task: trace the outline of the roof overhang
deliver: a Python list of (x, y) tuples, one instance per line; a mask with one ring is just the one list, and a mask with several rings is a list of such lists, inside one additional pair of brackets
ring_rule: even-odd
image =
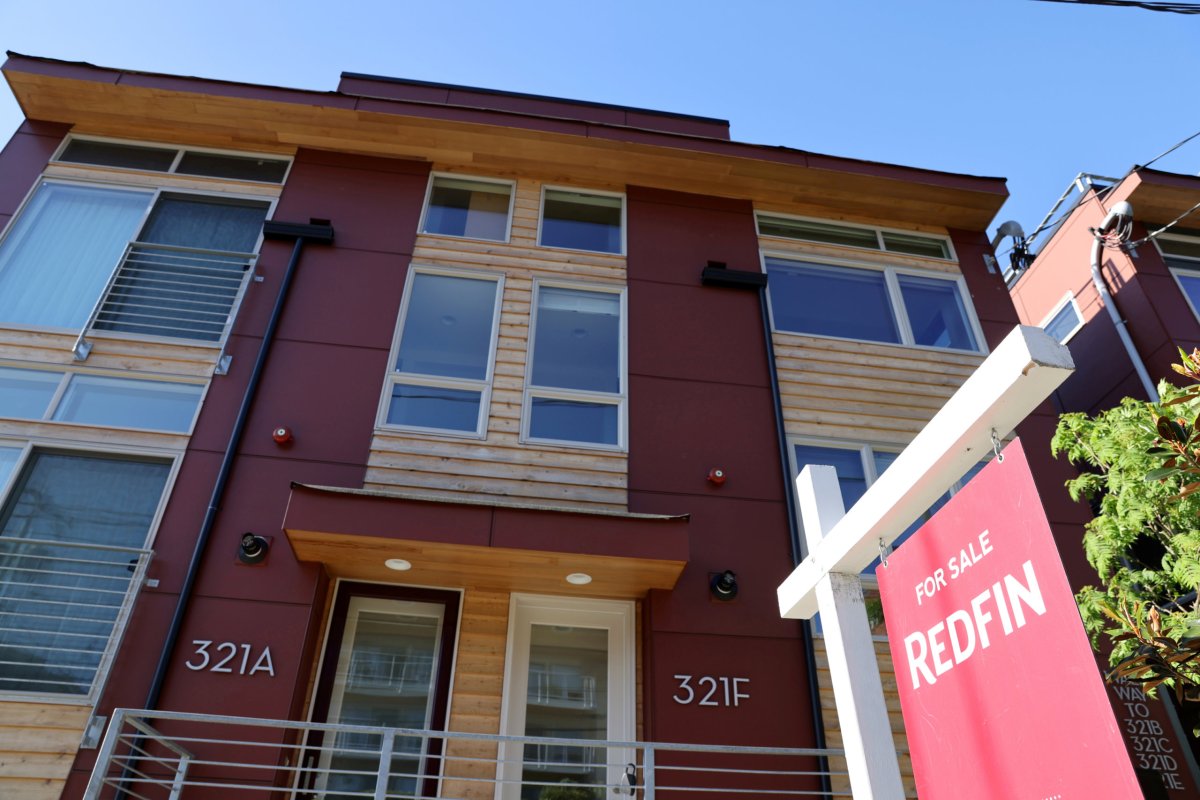
[[(513, 503), (459, 502), (421, 496), (293, 484), (283, 528), (298, 560), (320, 562), (331, 577), (441, 587), (464, 587), (616, 598), (641, 598), (651, 589), (672, 589), (688, 560), (687, 517), (571, 511)], [(399, 573), (384, 565), (388, 559), (404, 559), (412, 569)], [(592, 578), (586, 586), (569, 583), (565, 576), (580, 572)]]
[(1008, 195), (1004, 180), (909, 168), (772, 147), (576, 119), (331, 92), (316, 92), (103, 68), (85, 64), (11, 54), (2, 71), (27, 118), (68, 124), (81, 133), (216, 147), (284, 153), (306, 148), (421, 160), (497, 173), (561, 176), (608, 186), (635, 185), (754, 201), (758, 205), (835, 218), (854, 217), (984, 231)]
[[(1150, 225), (1168, 223), (1192, 209), (1200, 200), (1200, 177), (1141, 168), (1128, 175), (1115, 190), (1110, 200), (1106, 200), (1106, 205), (1123, 200), (1133, 204), (1135, 220)], [(1195, 227), (1196, 223), (1193, 217), (1190, 226)]]

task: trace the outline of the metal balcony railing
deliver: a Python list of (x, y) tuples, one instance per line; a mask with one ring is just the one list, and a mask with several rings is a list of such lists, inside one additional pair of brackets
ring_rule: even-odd
[(152, 555), (148, 550), (0, 536), (0, 692), (72, 695), (94, 702), (101, 692)]
[(134, 242), (129, 245), (75, 342), (74, 350), (77, 360), (86, 360), (92, 346), (87, 336), (94, 331), (144, 335), (207, 344), (225, 340), (257, 258), (255, 254), (191, 248), (159, 244)]
[[(174, 712), (118, 709), (113, 715), (84, 796), (86, 800), (181, 800), (219, 797), (223, 800), (391, 798), (461, 800), (603, 800), (615, 796), (634, 796), (648, 800), (687, 800), (691, 798), (790, 798), (851, 797), (841, 750), (745, 747), (521, 737), (259, 719)], [(823, 776), (835, 787), (830, 793), (822, 789)], [(355, 742), (352, 750), (343, 749), (348, 740)]]

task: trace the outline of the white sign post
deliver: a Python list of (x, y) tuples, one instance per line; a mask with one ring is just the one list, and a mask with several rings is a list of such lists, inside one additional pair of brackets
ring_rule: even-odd
[(838, 714), (854, 798), (891, 799), (904, 796), (858, 574), (878, 556), (882, 545), (889, 545), (992, 448), (992, 436), (1006, 436), (1068, 377), (1074, 367), (1069, 351), (1041, 329), (1022, 325), (1009, 334), (947, 402), (888, 469), (844, 516), (834, 468), (809, 466), (797, 479), (798, 503), (810, 553), (777, 590), (781, 617), (808, 619), (820, 610)]

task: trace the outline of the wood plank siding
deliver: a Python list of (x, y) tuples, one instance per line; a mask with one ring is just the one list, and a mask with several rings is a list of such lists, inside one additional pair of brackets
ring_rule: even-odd
[(8, 800), (56, 800), (61, 794), (91, 710), (85, 706), (28, 702), (5, 702), (0, 707), (0, 796)]
[(490, 496), (533, 501), (545, 506), (627, 510), (627, 456), (625, 452), (519, 443), (534, 279), (554, 279), (609, 286), (624, 286), (626, 271), (624, 256), (553, 249), (536, 246), (542, 182), (526, 178), (517, 182), (510, 242), (484, 242), (445, 236), (421, 235), (417, 238), (412, 265), (478, 270), (505, 275), (494, 378), (485, 439), (459, 439), (387, 429), (375, 430), (364, 488), (384, 490), (395, 488), (417, 490), (427, 495), (453, 500), (468, 497)]

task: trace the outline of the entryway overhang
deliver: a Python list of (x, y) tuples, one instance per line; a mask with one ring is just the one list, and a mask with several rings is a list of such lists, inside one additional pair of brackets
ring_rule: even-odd
[[(572, 510), (500, 501), (450, 500), (422, 495), (294, 484), (282, 527), (298, 559), (322, 563), (330, 577), (440, 587), (475, 587), (527, 592), (632, 599), (644, 597), (650, 589), (672, 589), (688, 560), (687, 515), (672, 516), (603, 511)], [(385, 564), (398, 559), (412, 566), (399, 573)]]

